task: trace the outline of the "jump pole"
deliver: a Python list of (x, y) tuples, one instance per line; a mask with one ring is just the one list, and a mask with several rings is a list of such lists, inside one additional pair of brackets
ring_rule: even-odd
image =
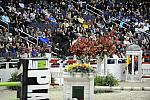
[[(150, 91), (150, 87), (116, 87), (102, 86), (95, 86), (95, 91), (103, 90), (107, 91), (116, 90), (124, 90), (137, 91)], [(0, 82), (0, 87), (3, 86), (21, 86), (21, 82)]]
[(118, 90), (131, 91), (150, 91), (150, 87), (117, 87), (103, 86), (95, 86), (95, 90), (94, 88), (95, 92), (102, 91), (111, 91)]
[(21, 86), (21, 82), (0, 82), (0, 87), (3, 86)]

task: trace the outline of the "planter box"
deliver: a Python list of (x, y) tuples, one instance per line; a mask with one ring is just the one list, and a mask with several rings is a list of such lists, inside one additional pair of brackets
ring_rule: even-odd
[(64, 72), (63, 75), (64, 78), (93, 78), (94, 77), (94, 73), (86, 73), (74, 72), (75, 73)]
[(94, 100), (94, 74), (92, 73), (75, 73), (71, 74), (73, 73), (64, 72), (63, 76), (64, 78), (64, 100), (70, 100), (74, 99), (81, 100)]

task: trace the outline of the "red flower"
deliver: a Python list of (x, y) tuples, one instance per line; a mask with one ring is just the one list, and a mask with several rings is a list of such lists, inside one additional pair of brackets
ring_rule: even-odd
[(108, 54), (111, 54), (115, 52), (116, 48), (116, 39), (115, 41), (112, 37), (108, 36), (104, 36), (106, 37), (100, 37), (95, 40), (92, 40), (88, 38), (81, 38), (79, 39), (71, 46), (70, 51), (76, 55), (79, 56), (79, 57), (84, 55), (85, 56), (96, 56), (97, 54), (101, 54), (106, 53), (106, 50)]
[(75, 60), (67, 60), (67, 64), (72, 64), (78, 62)]

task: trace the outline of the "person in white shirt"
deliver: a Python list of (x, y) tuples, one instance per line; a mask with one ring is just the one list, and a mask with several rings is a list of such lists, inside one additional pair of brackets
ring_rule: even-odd
[(7, 23), (10, 23), (10, 18), (8, 17), (6, 11), (2, 17), (2, 20)]
[(129, 37), (126, 37), (125, 41), (124, 39), (124, 44), (128, 45), (132, 44), (129, 42)]
[(31, 13), (30, 14), (30, 19), (32, 22), (35, 18), (35, 14), (36, 15), (34, 11)]

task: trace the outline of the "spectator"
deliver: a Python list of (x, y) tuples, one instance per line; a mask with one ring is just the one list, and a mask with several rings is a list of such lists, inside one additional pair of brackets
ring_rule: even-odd
[(8, 17), (6, 12), (5, 11), (3, 17), (2, 15), (2, 20), (7, 23), (10, 23), (10, 18)]
[(33, 47), (31, 54), (32, 57), (37, 57), (38, 55), (38, 53), (36, 49), (34, 48)]
[[(11, 34), (5, 29), (0, 32), (1, 36), (0, 37), (2, 42), (5, 41), (2, 47), (7, 45), (9, 41), (15, 46), (16, 44), (16, 52), (21, 54), (33, 52), (33, 57), (35, 52), (42, 53), (48, 52), (55, 51), (60, 55), (66, 56), (70, 53), (66, 52), (70, 45), (74, 41), (78, 38), (84, 37), (88, 37), (94, 39), (96, 37), (108, 35), (118, 40), (117, 53), (116, 51), (118, 57), (122, 57), (126, 55), (124, 54), (126, 46), (135, 43), (139, 44), (143, 50), (147, 51), (150, 47), (150, 38), (148, 37), (149, 27), (149, 11), (148, 6), (146, 3), (135, 0), (131, 1), (133, 2), (124, 1), (120, 3), (120, 1), (115, 2), (111, 0), (105, 0), (101, 1), (97, 0), (96, 1), (90, 0), (86, 3), (88, 3), (95, 7), (102, 12), (91, 9), (93, 11), (99, 14), (100, 16), (95, 15), (90, 12), (83, 10), (84, 4), (81, 8), (78, 4), (74, 6), (71, 2), (67, 2), (67, 0), (62, 0), (64, 1), (46, 3), (46, 1), (40, 1), (40, 0), (33, 4), (21, 4), (19, 8), (17, 5), (13, 6), (8, 5), (10, 10), (3, 9), (5, 14), (1, 13), (2, 17), (1, 19), (6, 22), (10, 24)], [(49, 41), (46, 41), (46, 47), (40, 40), (37, 44), (36, 40), (39, 36)], [(36, 44), (31, 46), (31, 43)], [(55, 47), (59, 48), (56, 51)], [(39, 51), (35, 51), (36, 47), (37, 49)], [(35, 47), (35, 45), (39, 45), (37, 46)]]

